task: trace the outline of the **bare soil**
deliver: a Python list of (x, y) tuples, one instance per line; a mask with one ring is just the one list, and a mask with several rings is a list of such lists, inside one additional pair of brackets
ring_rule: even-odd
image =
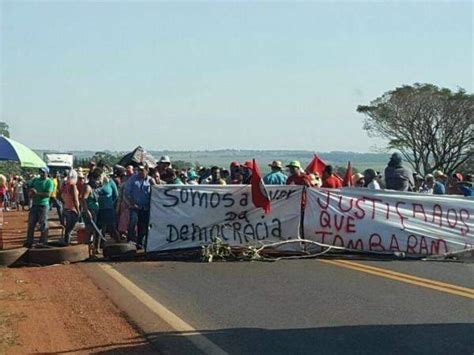
[(122, 313), (84, 273), (77, 265), (58, 265), (47, 267), (0, 269), (0, 354), (29, 354), (33, 353), (50, 354), (113, 354), (156, 353), (141, 334), (130, 324)]

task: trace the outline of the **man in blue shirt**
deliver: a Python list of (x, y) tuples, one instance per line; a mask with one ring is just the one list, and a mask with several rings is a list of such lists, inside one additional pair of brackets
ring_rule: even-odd
[(286, 185), (287, 180), (287, 176), (286, 175), (282, 173), (282, 162), (280, 161), (273, 161), (269, 166), (271, 167), (272, 171), (263, 178), (263, 180), (264, 184), (271, 185)]
[(129, 206), (130, 216), (128, 230), (128, 241), (136, 241), (137, 248), (143, 248), (143, 240), (148, 232), (150, 213), (150, 206), (151, 188), (156, 182), (150, 177), (148, 175), (148, 169), (144, 166), (138, 166), (138, 173), (130, 177), (124, 188), (124, 196), (125, 200)]

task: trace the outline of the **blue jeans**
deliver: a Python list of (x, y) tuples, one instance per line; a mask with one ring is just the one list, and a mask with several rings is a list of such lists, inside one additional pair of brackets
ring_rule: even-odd
[(143, 246), (143, 238), (147, 235), (148, 231), (150, 212), (149, 210), (135, 209), (130, 209), (130, 217), (128, 229), (128, 236), (127, 241), (136, 241), (137, 245)]
[(79, 217), (76, 211), (66, 209), (66, 210), (63, 211), (63, 215), (65, 220), (66, 227), (65, 225), (64, 239), (65, 243), (69, 244), (70, 242), (71, 237), (71, 233), (79, 218)]
[(37, 205), (33, 205), (29, 211), (28, 222), (27, 239), (26, 243), (29, 248), (33, 245), (34, 237), (34, 233), (36, 225), (39, 224), (41, 233), (40, 243), (47, 244), (48, 240), (48, 210), (49, 210), (48, 206)]
[(60, 224), (64, 224), (63, 217), (63, 207), (61, 202), (59, 199), (51, 197), (50, 200), (50, 210), (54, 207), (56, 208)]

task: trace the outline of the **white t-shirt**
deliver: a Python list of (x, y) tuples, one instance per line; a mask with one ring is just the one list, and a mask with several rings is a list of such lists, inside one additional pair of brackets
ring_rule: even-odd
[(371, 181), (367, 186), (368, 190), (369, 189), (379, 190), (380, 188), (380, 186), (378, 182), (375, 179)]

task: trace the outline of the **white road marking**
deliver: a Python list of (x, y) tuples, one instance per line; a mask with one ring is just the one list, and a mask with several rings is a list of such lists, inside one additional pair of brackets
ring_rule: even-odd
[(174, 329), (179, 332), (184, 332), (184, 336), (189, 336), (188, 340), (190, 341), (198, 348), (206, 354), (217, 354), (222, 355), (228, 353), (211, 341), (185, 321), (172, 312), (127, 278), (108, 264), (98, 264), (98, 266), (134, 296), (149, 309), (167, 323)]

